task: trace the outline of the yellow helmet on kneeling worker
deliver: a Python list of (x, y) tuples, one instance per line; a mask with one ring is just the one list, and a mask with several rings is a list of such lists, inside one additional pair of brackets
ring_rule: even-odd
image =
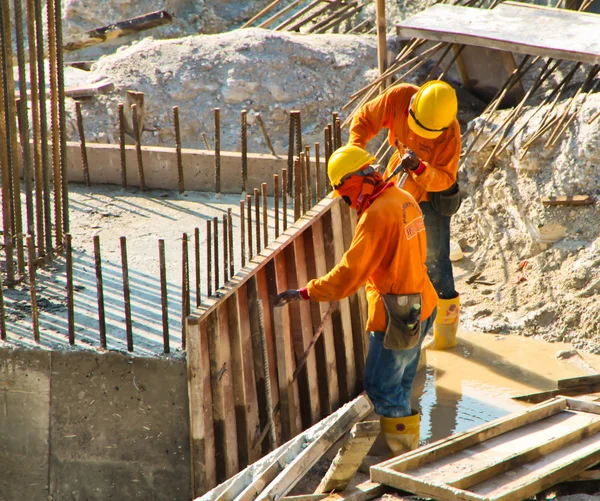
[(328, 167), (328, 175), (331, 185), (335, 189), (341, 185), (345, 179), (358, 172), (365, 166), (374, 162), (375, 158), (368, 152), (362, 148), (354, 145), (345, 145), (335, 150), (329, 158)]
[(412, 131), (423, 138), (432, 139), (439, 137), (444, 131), (448, 129), (456, 117), (458, 109), (458, 103), (455, 91), (448, 83), (440, 80), (433, 80), (422, 85), (412, 99), (409, 108), (408, 125)]

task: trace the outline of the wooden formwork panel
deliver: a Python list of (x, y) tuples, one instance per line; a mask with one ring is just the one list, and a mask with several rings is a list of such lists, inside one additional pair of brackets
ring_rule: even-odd
[(536, 494), (600, 462), (600, 405), (584, 401), (564, 398), (558, 398), (535, 406), (522, 413), (502, 418), (403, 455), (371, 468), (371, 480), (441, 501), (520, 501)]
[[(194, 496), (200, 495), (311, 426), (355, 396), (360, 388), (364, 364), (366, 303), (363, 292), (339, 302), (324, 326), (321, 334), (294, 380), (297, 361), (302, 359), (329, 307), (330, 303), (294, 302), (280, 308), (272, 309), (269, 298), (286, 289), (303, 287), (311, 279), (323, 275), (338, 262), (351, 243), (356, 221), (349, 208), (338, 199), (323, 200), (257, 255), (204, 305), (187, 317), (188, 366)], [(274, 430), (270, 430), (271, 416)]]

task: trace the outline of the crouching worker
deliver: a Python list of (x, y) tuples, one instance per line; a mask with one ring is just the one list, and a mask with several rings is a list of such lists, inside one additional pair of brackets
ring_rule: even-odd
[(328, 174), (335, 196), (339, 196), (358, 213), (358, 222), (351, 245), (340, 261), (328, 274), (309, 282), (304, 289), (283, 291), (274, 300), (274, 306), (281, 306), (289, 302), (302, 300), (333, 301), (349, 297), (365, 284), (368, 303), (368, 316), (367, 327), (370, 338), (364, 378), (364, 387), (380, 419), (387, 443), (395, 455), (414, 449), (419, 445), (420, 415), (411, 409), (411, 392), (418, 365), (422, 341), (434, 321), (438, 297), (428, 276), (425, 264), (426, 254), (426, 236), (422, 213), (415, 199), (407, 192), (390, 183), (385, 183), (382, 176), (370, 165), (375, 159), (365, 149), (349, 144), (336, 150), (329, 159)]

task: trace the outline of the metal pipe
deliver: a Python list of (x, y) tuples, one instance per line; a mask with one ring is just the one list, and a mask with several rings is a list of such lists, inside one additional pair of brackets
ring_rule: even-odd
[(120, 239), (121, 261), (122, 273), (123, 288), (124, 304), (126, 328), (127, 348), (129, 352), (133, 352), (133, 341), (132, 318), (130, 292), (130, 288), (128, 266), (127, 244), (125, 236), (121, 236)]
[(76, 114), (77, 124), (80, 141), (80, 152), (81, 154), (83, 173), (85, 185), (89, 187), (91, 185), (90, 181), (88, 160), (86, 147), (85, 134), (82, 115), (80, 102), (77, 100), (75, 104), (76, 108)]
[(100, 238), (97, 234), (93, 236), (95, 265), (96, 277), (97, 295), (99, 326), (100, 343), (102, 348), (106, 349), (106, 331), (105, 310), (103, 288), (102, 268), (101, 259)]
[(163, 350), (166, 354), (170, 353), (170, 346), (168, 316), (168, 308), (167, 285), (166, 269), (165, 248), (164, 239), (159, 239), (158, 243), (159, 245), (160, 280), (161, 286), (161, 302), (162, 316), (163, 338)]

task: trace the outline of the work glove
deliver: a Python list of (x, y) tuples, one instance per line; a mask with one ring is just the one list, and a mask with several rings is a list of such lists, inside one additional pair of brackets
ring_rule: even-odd
[(284, 306), (286, 304), (293, 301), (299, 301), (307, 299), (302, 295), (301, 290), (294, 289), (289, 289), (279, 294), (273, 298), (273, 306), (276, 307)]
[(413, 171), (418, 169), (420, 165), (420, 160), (418, 156), (410, 149), (406, 149), (404, 154), (401, 160), (400, 165), (403, 170), (408, 170)]

